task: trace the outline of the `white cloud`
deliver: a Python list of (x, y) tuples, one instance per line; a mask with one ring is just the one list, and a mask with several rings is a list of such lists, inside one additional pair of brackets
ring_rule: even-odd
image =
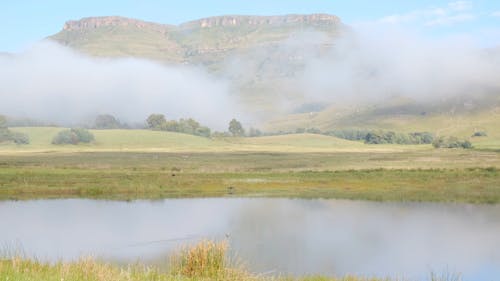
[(491, 13), (491, 16), (496, 17), (500, 17), (500, 11), (493, 11), (495, 12)]
[(447, 25), (454, 25), (452, 24), (468, 21), (473, 20), (477, 17), (473, 14), (470, 14), (467, 13), (463, 14), (458, 14), (456, 15), (439, 17), (428, 21), (424, 23), (426, 26)]
[(468, 1), (454, 1), (456, 2), (451, 2), (444, 6), (440, 7), (432, 7), (411, 11), (406, 13), (390, 15), (380, 19), (379, 22), (389, 24), (401, 24), (414, 23), (426, 26), (451, 25), (466, 21), (474, 20), (477, 16), (471, 12), (473, 8), (472, 3)]
[(453, 10), (456, 11), (463, 11), (472, 9), (472, 3), (469, 1), (458, 1), (454, 2), (448, 3), (448, 7)]

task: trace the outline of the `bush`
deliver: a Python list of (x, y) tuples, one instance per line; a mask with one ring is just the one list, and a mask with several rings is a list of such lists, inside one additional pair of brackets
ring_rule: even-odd
[(390, 131), (384, 131), (380, 130), (376, 131), (352, 129), (342, 129), (340, 130), (331, 130), (323, 133), (323, 134), (349, 140), (358, 141), (363, 141), (368, 144), (431, 144), (434, 139), (434, 134), (427, 132), (415, 132), (407, 134), (405, 133), (398, 133)]
[(475, 133), (471, 136), (474, 137), (483, 137), (487, 136), (487, 133), (484, 131), (476, 131), (478, 132), (473, 132)]
[(123, 127), (121, 123), (113, 116), (108, 114), (104, 114), (102, 115), (98, 115), (96, 118), (94, 126), (95, 129), (118, 129)]
[(251, 137), (259, 137), (263, 135), (261, 131), (258, 129), (254, 128), (250, 128), (248, 132), (248, 136)]
[(30, 139), (29, 139), (28, 135), (21, 133), (19, 133), (15, 132), (17, 133), (12, 133), (11, 138), (12, 141), (17, 144), (28, 144), (30, 143)]
[(87, 130), (82, 128), (75, 128), (70, 130), (77, 136), (78, 142), (89, 143), (95, 140), (94, 135)]
[(12, 132), (12, 131), (8, 129), (7, 124), (6, 118), (4, 116), (0, 115), (0, 143), (3, 142), (13, 142), (17, 144), (28, 144), (30, 143), (28, 135), (22, 133)]
[(208, 127), (202, 126), (195, 120), (191, 118), (185, 119), (180, 119), (179, 121), (173, 120), (166, 120), (164, 115), (160, 114), (153, 114), (148, 117), (147, 122), (149, 128), (155, 130), (167, 131), (174, 132), (182, 133), (194, 135), (205, 137), (211, 137), (211, 131)]
[(435, 148), (461, 148), (468, 149), (472, 148), (472, 146), (471, 141), (458, 139), (457, 137), (452, 137), (444, 138), (446, 137), (441, 137), (435, 139), (432, 144)]
[(61, 131), (53, 138), (52, 143), (57, 145), (64, 144), (71, 144), (75, 145), (79, 143), (89, 143), (93, 141), (95, 139), (92, 133), (91, 134), (88, 130), (81, 128), (71, 128), (73, 129), (69, 129)]

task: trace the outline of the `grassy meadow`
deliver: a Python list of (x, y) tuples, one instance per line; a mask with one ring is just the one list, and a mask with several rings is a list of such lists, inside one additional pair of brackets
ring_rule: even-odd
[(129, 200), (141, 198), (240, 196), (296, 197), (303, 198), (336, 198), (401, 201), (435, 201), (485, 203), (500, 203), (500, 152), (493, 150), (435, 149), (428, 145), (371, 145), (320, 135), (301, 134), (253, 138), (233, 138), (211, 139), (176, 133), (141, 130), (95, 130), (96, 143), (91, 144), (58, 146), (50, 144), (52, 138), (61, 128), (14, 128), (13, 130), (29, 134), (32, 143), (24, 146), (0, 144), (0, 199), (67, 198), (79, 197)]

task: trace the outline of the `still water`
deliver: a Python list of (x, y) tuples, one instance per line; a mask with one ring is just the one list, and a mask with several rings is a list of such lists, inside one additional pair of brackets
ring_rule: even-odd
[(415, 280), (427, 279), (430, 272), (460, 272), (465, 281), (500, 280), (500, 205), (433, 204), (429, 203), (383, 203), (335, 200), (263, 199), (217, 199), (171, 199), (159, 201), (144, 201), (122, 202), (86, 200), (60, 200), (6, 201), (0, 202), (0, 245), (7, 252), (13, 249), (22, 250), (25, 255), (43, 260), (70, 260), (89, 255), (112, 261), (125, 262), (164, 263), (171, 252), (186, 244), (193, 243), (203, 238), (220, 239), (228, 238), (232, 254), (244, 261), (247, 267), (257, 273), (298, 275), (311, 274), (338, 275), (350, 274), (385, 277), (403, 277)]

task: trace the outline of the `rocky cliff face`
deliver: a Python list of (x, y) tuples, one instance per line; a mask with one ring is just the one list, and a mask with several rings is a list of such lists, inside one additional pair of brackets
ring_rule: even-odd
[(337, 26), (341, 24), (340, 18), (334, 15), (322, 14), (312, 14), (310, 15), (296, 15), (274, 16), (223, 16), (206, 18), (185, 23), (180, 25), (181, 27), (190, 28), (208, 28), (220, 26), (220, 27), (239, 26), (247, 25), (252, 26), (279, 26), (299, 24), (316, 25)]
[(84, 18), (80, 20), (72, 20), (65, 23), (63, 27), (63, 31), (77, 31), (97, 29), (103, 27), (134, 27), (144, 29), (148, 28), (154, 29), (160, 31), (165, 31), (172, 27), (171, 26), (149, 22), (133, 19), (115, 16), (111, 16), (107, 17), (92, 17)]

